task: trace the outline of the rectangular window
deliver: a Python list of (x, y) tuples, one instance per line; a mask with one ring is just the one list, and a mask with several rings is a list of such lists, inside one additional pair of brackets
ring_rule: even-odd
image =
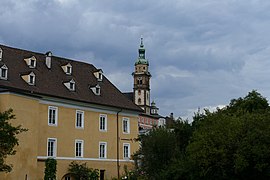
[(100, 115), (99, 120), (99, 130), (102, 131), (107, 131), (107, 115)]
[(107, 158), (107, 143), (105, 142), (100, 142), (99, 145), (99, 158)]
[(84, 126), (84, 111), (81, 111), (77, 110), (76, 113), (76, 128), (83, 128)]
[(78, 157), (83, 157), (83, 140), (75, 140), (75, 156)]
[(56, 157), (57, 143), (57, 139), (55, 138), (48, 138), (47, 143), (47, 156), (50, 157)]
[(6, 79), (7, 79), (7, 69), (1, 68), (1, 78)]
[(123, 118), (122, 122), (123, 128), (123, 133), (130, 133), (130, 128), (129, 125), (130, 127), (129, 122), (129, 118)]
[(35, 67), (35, 60), (31, 59), (30, 62), (30, 67)]
[(65, 73), (70, 74), (71, 74), (71, 67), (69, 66), (67, 66), (67, 72)]
[(57, 107), (49, 106), (48, 109), (48, 125), (58, 126), (57, 125), (58, 113), (58, 109)]
[(33, 75), (29, 75), (29, 84), (30, 84), (34, 85), (35, 83), (35, 77)]
[(123, 146), (123, 158), (126, 159), (130, 159), (130, 144), (128, 143), (124, 143)]
[(75, 88), (75, 83), (71, 82), (70, 83), (70, 90), (73, 90), (74, 92)]

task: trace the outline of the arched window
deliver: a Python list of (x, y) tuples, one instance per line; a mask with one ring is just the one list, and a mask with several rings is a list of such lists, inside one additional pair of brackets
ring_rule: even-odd
[(138, 99), (138, 104), (141, 104), (141, 98)]

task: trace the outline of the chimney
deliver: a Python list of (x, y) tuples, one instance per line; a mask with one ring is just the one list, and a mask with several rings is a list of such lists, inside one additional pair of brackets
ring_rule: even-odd
[(51, 51), (49, 51), (45, 53), (46, 57), (46, 62), (45, 62), (47, 67), (50, 69), (51, 69), (51, 58), (52, 54)]

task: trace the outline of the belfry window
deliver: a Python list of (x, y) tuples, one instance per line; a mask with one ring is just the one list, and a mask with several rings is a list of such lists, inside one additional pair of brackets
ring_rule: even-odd
[(143, 82), (141, 77), (140, 76), (137, 80), (137, 84), (139, 85), (143, 84), (141, 83)]
[(141, 98), (138, 99), (138, 103), (140, 106), (141, 102)]

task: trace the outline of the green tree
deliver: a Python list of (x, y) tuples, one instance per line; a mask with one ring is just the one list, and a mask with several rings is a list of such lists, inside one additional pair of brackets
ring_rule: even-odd
[(45, 165), (44, 180), (55, 180), (56, 178), (57, 165), (57, 161), (56, 160), (52, 158), (48, 158), (47, 160), (46, 158)]
[(175, 180), (180, 179), (187, 179), (189, 171), (187, 167), (188, 167), (188, 163), (186, 153), (186, 149), (189, 144), (191, 138), (193, 133), (194, 129), (190, 123), (186, 120), (179, 119), (174, 123), (173, 127), (173, 131), (172, 131), (176, 139), (176, 147), (174, 157), (164, 172), (164, 177), (167, 179)]
[(173, 133), (169, 130), (165, 128), (161, 127), (159, 128), (155, 128), (148, 132), (146, 135), (142, 135), (140, 138), (141, 144), (141, 148), (139, 151), (140, 156), (142, 165), (141, 166), (141, 173), (145, 174), (149, 179), (164, 179), (163, 175), (165, 174), (163, 172), (171, 162), (175, 154), (176, 146), (176, 139)]
[(14, 147), (19, 145), (18, 139), (16, 135), (17, 135), (22, 132), (26, 131), (28, 130), (23, 128), (19, 125), (14, 127), (10, 122), (10, 120), (15, 119), (15, 116), (12, 109), (10, 109), (2, 113), (0, 113), (0, 159), (0, 171), (5, 172), (10, 172), (12, 169), (12, 165), (10, 164), (6, 164), (5, 159), (6, 159), (8, 155), (15, 155), (16, 151), (15, 149), (14, 151)]
[(80, 164), (77, 163), (73, 161), (69, 166), (68, 171), (75, 179), (76, 180), (98, 180), (99, 176), (99, 171), (96, 169), (94, 169), (87, 167), (86, 163)]
[(196, 127), (191, 140), (187, 148), (188, 169), (190, 179), (270, 179), (270, 112), (267, 100), (256, 91), (252, 91), (244, 98), (233, 99), (228, 106), (222, 109), (218, 109), (214, 112), (210, 112), (206, 110), (204, 115), (197, 116)]

